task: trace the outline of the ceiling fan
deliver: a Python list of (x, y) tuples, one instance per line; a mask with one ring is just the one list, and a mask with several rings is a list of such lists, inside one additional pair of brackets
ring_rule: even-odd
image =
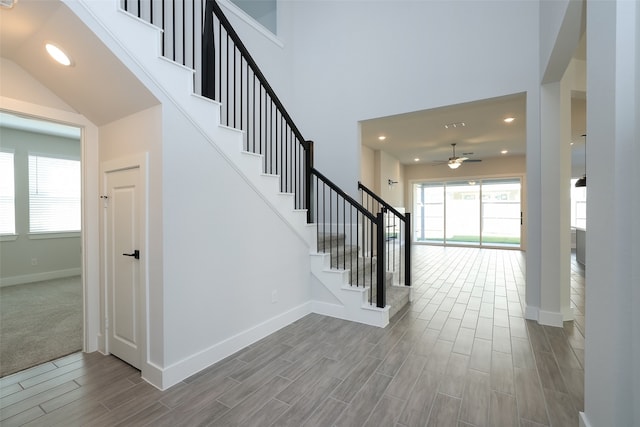
[[(456, 143), (452, 143), (451, 145), (453, 150), (453, 155), (451, 156), (447, 162), (447, 165), (452, 169), (457, 169), (462, 163), (466, 161), (471, 162), (479, 162), (482, 160), (478, 159), (471, 159), (467, 157), (457, 157), (455, 151)], [(463, 153), (466, 155), (470, 155), (474, 153), (472, 153)], [(443, 162), (440, 163), (444, 163), (444, 160)]]

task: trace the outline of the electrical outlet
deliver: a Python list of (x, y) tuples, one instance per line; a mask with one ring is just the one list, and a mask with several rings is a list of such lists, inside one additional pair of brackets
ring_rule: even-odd
[(38, 259), (36, 258), (32, 258), (31, 260), (31, 264), (32, 266), (36, 266), (38, 263)]
[(272, 290), (271, 298), (271, 302), (273, 303), (277, 303), (278, 301), (278, 291), (276, 290)]

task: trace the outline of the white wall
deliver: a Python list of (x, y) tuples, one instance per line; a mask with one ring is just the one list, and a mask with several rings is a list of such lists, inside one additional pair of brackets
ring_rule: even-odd
[(304, 135), (316, 141), (316, 164), (325, 174), (351, 193), (360, 174), (357, 167), (360, 154), (357, 124), (359, 120), (443, 106), (514, 93), (538, 90), (538, 59), (530, 53), (538, 50), (538, 5), (534, 2), (457, 2), (443, 1), (413, 2), (409, 1), (341, 2), (308, 1), (283, 3), (293, 12), (295, 109)]
[(582, 0), (558, 0), (554, 1), (542, 0), (540, 4), (540, 20), (541, 24), (540, 39), (540, 73), (543, 83), (558, 82), (562, 78), (579, 42), (584, 30), (585, 18)]
[(375, 191), (376, 182), (375, 181), (375, 151), (368, 147), (361, 144), (361, 156), (360, 163), (361, 167), (360, 174), (360, 180), (362, 184), (373, 191)]
[[(188, 365), (200, 357), (226, 356), (220, 348), (240, 334), (250, 336), (264, 324), (296, 311), (310, 301), (310, 271), (309, 248), (238, 173), (183, 116), (170, 106), (165, 104), (163, 112), (163, 238), (165, 370)], [(233, 143), (220, 140), (215, 143)], [(274, 291), (277, 301), (272, 302)]]
[(585, 406), (582, 422), (588, 426), (640, 426), (640, 365), (640, 324), (638, 310), (640, 302), (638, 258), (640, 254), (639, 232), (640, 204), (639, 186), (640, 178), (636, 162), (640, 153), (639, 127), (640, 101), (640, 7), (637, 2), (630, 1), (606, 2), (589, 0), (587, 10), (587, 133), (589, 137), (587, 147), (588, 193), (586, 251), (586, 264), (589, 272), (586, 277)]
[[(497, 176), (520, 176), (526, 174), (526, 161), (525, 156), (513, 156), (488, 158), (480, 162), (465, 163), (459, 168), (454, 170), (449, 168), (446, 164), (438, 165), (420, 164), (404, 165), (406, 182), (421, 180), (445, 179), (448, 181), (459, 179), (466, 180)], [(408, 192), (405, 197), (409, 196), (410, 189), (407, 189)]]
[[(404, 169), (398, 159), (383, 151), (377, 150), (375, 153), (377, 182), (376, 181), (377, 194), (386, 201), (393, 207), (405, 207), (404, 202)], [(389, 185), (389, 180), (397, 182), (397, 184)]]
[[(81, 274), (81, 241), (79, 233), (51, 236), (46, 239), (44, 235), (29, 236), (29, 183), (28, 154), (59, 156), (80, 161), (81, 153), (79, 140), (9, 128), (0, 127), (0, 146), (4, 149), (8, 149), (14, 153), (14, 159), (16, 231), (16, 240), (0, 241), (0, 284), (10, 285), (70, 276)], [(35, 259), (35, 265), (31, 264)]]
[[(163, 250), (162, 179), (162, 143), (163, 139), (162, 128), (162, 106), (158, 105), (100, 127), (100, 162), (102, 163), (132, 156), (148, 153), (148, 183), (147, 242), (148, 254), (146, 254), (148, 279), (148, 321), (147, 336), (149, 348), (148, 361), (161, 367), (164, 360), (163, 283)], [(102, 283), (103, 296), (105, 283)], [(102, 189), (105, 183), (101, 183)]]

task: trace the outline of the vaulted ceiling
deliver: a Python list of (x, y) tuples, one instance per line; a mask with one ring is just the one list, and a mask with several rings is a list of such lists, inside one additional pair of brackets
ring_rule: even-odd
[[(154, 97), (99, 39), (68, 7), (58, 0), (19, 0), (12, 9), (0, 8), (0, 55), (16, 64), (41, 83), (77, 112), (84, 115), (96, 125), (102, 125), (159, 103)], [(44, 47), (46, 42), (53, 42), (67, 52), (73, 61), (72, 67), (65, 67), (53, 61), (46, 52)], [(16, 83), (3, 79), (2, 85), (11, 85)]]

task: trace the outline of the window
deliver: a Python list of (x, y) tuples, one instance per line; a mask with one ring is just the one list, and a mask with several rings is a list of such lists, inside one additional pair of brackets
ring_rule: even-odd
[(0, 152), (0, 234), (15, 234), (15, 195), (14, 172), (14, 153)]
[(277, 0), (230, 0), (233, 3), (267, 29), (273, 34), (277, 34)]
[(62, 232), (80, 231), (81, 225), (81, 208), (80, 204), (81, 188), (80, 161), (35, 155), (29, 155), (29, 197), (30, 233)]
[(444, 211), (445, 213), (444, 187), (442, 183), (422, 183), (414, 186), (415, 195), (414, 198), (415, 202), (414, 215), (414, 236), (416, 241), (444, 243)]
[(571, 179), (571, 227), (586, 228), (586, 187), (575, 187), (575, 183), (578, 179)]

